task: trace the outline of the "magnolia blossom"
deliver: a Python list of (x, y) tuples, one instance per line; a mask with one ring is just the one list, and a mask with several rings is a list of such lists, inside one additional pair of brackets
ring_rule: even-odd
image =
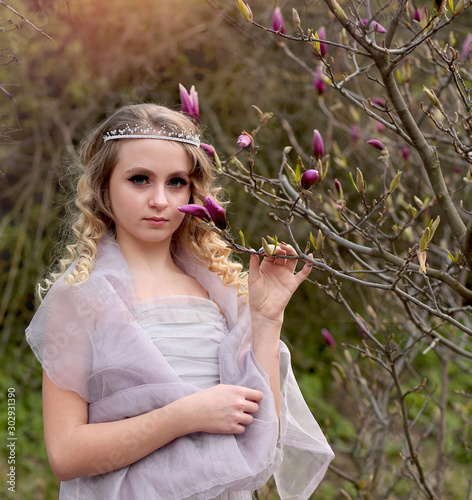
[(381, 98), (374, 98), (370, 100), (372, 101), (371, 102), (377, 106), (381, 108), (385, 108), (386, 106), (385, 100)]
[(198, 217), (207, 222), (212, 221), (215, 225), (217, 227), (222, 230), (226, 229), (227, 225), (226, 214), (224, 209), (211, 197), (207, 196), (205, 199), (205, 207), (197, 204), (191, 204), (178, 207), (178, 210), (183, 213)]
[(342, 186), (338, 179), (335, 179), (334, 181), (334, 185), (336, 193), (339, 199), (343, 199), (343, 191)]
[(207, 209), (203, 206), (196, 204), (191, 204), (178, 207), (178, 210), (183, 213), (198, 217), (207, 222), (211, 221), (210, 215)]
[(313, 141), (313, 146), (314, 156), (317, 160), (321, 159), (324, 153), (324, 144), (321, 135), (317, 129), (314, 130)]
[(378, 121), (376, 121), (375, 124), (375, 126), (378, 132), (380, 133), (384, 132), (385, 128), (385, 125), (382, 123)]
[(205, 143), (200, 143), (200, 147), (210, 158), (214, 159), (215, 155), (215, 150), (212, 146)]
[(320, 176), (318, 170), (314, 169), (309, 169), (304, 172), (301, 177), (300, 181), (302, 188), (306, 190), (310, 189), (310, 187), (318, 181)]
[(322, 95), (326, 90), (326, 84), (323, 78), (323, 74), (322, 70), (320, 66), (318, 66), (316, 70), (316, 75), (314, 79), (313, 84), (316, 89), (318, 93), (318, 95)]
[(472, 34), (470, 33), (467, 35), (461, 50), (461, 58), (466, 59), (467, 59), (471, 56), (472, 52)]
[(189, 93), (182, 84), (179, 84), (180, 95), (181, 103), (181, 108), (182, 112), (186, 114), (192, 118), (195, 123), (198, 123), (199, 117), (199, 109), (198, 94), (196, 91), (194, 86), (192, 86)]
[(386, 29), (380, 24), (377, 21), (373, 20), (369, 22), (369, 20), (368, 19), (364, 19), (363, 18), (362, 23), (366, 25), (371, 25), (373, 29), (373, 31), (380, 33), (386, 33)]
[(366, 143), (372, 146), (381, 151), (385, 150), (386, 148), (382, 142), (376, 139), (372, 139), (367, 141), (366, 142)]
[(323, 328), (321, 329), (321, 333), (325, 340), (327, 345), (331, 347), (334, 347), (336, 344), (334, 338), (327, 329)]
[[(317, 31), (319, 40), (326, 40), (326, 31), (324, 26), (321, 26)], [(324, 57), (327, 51), (327, 45), (324, 43), (320, 42), (320, 51), (321, 57)]]
[(361, 137), (361, 132), (360, 128), (357, 124), (353, 124), (350, 128), (351, 139), (355, 142), (359, 141)]
[(227, 227), (227, 223), (225, 210), (211, 197), (207, 196), (205, 199), (205, 206), (215, 226), (224, 231)]
[(281, 11), (279, 7), (276, 7), (273, 14), (272, 21), (272, 27), (274, 31), (279, 31), (283, 34), (285, 34), (285, 26)]
[(421, 20), (421, 9), (418, 7), (416, 7), (414, 11), (414, 14), (413, 19), (418, 22), (422, 21)]
[(250, 149), (252, 145), (252, 139), (250, 135), (246, 133), (244, 133), (239, 136), (236, 143), (242, 148), (245, 149)]

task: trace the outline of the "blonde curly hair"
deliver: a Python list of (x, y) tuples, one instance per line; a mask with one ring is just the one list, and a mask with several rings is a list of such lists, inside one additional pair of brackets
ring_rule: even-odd
[[(148, 103), (123, 106), (102, 123), (95, 127), (84, 139), (79, 150), (79, 175), (75, 200), (75, 210), (67, 222), (70, 242), (66, 244), (64, 254), (59, 257), (57, 269), (49, 273), (37, 288), (38, 298), (42, 299), (55, 281), (77, 260), (76, 265), (64, 279), (68, 285), (78, 285), (87, 280), (94, 265), (99, 242), (107, 230), (115, 233), (114, 216), (105, 199), (111, 174), (117, 161), (121, 144), (130, 139), (112, 140), (104, 143), (103, 137), (106, 132), (124, 127), (129, 123), (136, 124), (142, 128), (149, 126), (156, 129), (176, 126), (180, 131), (197, 133), (196, 128), (190, 119), (183, 114), (155, 104)], [(191, 215), (185, 215), (184, 219), (172, 238), (171, 251), (175, 252), (181, 245), (198, 259), (204, 262), (210, 271), (217, 272), (226, 286), (237, 285), (240, 294), (245, 294), (247, 287), (247, 276), (241, 264), (231, 260), (231, 250), (220, 236), (203, 225)], [(191, 159), (193, 167), (190, 173), (191, 195), (190, 203), (203, 204), (206, 196), (210, 195), (221, 203), (218, 196), (221, 188), (213, 186), (214, 180), (210, 158), (201, 148), (185, 143), (179, 143), (186, 151)]]

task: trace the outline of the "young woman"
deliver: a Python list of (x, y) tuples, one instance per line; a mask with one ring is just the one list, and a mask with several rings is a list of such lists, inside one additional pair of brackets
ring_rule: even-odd
[[(291, 370), (288, 349), (279, 341), (284, 309), (294, 291), (309, 273), (308, 265), (295, 274), (296, 260), (251, 256), (248, 279), (239, 264), (231, 261), (226, 243), (198, 219), (177, 210), (188, 203), (203, 204), (206, 196), (216, 197), (209, 157), (200, 147), (200, 138), (190, 119), (179, 113), (150, 103), (121, 108), (89, 134), (82, 146), (76, 205), (79, 211), (71, 223), (73, 242), (68, 245), (58, 273), (52, 273), (39, 290), (43, 300), (27, 332), (27, 338), (43, 367), (43, 405), (45, 441), (50, 465), (61, 482), (60, 499), (246, 499), (274, 473), (281, 498), (308, 498), (322, 478), (333, 454), (317, 424), (303, 400)], [(275, 250), (278, 255), (295, 255), (291, 246), (282, 244)]]

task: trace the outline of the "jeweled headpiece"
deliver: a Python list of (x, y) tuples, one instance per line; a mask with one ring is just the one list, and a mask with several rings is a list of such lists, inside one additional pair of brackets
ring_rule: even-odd
[(149, 126), (143, 128), (137, 125), (132, 129), (127, 123), (126, 126), (122, 128), (109, 131), (104, 134), (103, 139), (105, 143), (110, 140), (139, 138), (167, 140), (185, 143), (199, 147), (201, 143), (200, 136), (196, 133), (179, 129), (175, 124), (170, 127), (163, 125), (158, 129), (155, 129)]

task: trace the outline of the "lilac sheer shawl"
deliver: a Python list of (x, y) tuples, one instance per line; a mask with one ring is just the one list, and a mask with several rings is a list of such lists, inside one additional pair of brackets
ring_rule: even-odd
[[(61, 499), (187, 499), (210, 499), (225, 491), (254, 490), (262, 486), (273, 473), (281, 499), (307, 499), (322, 479), (334, 455), (317, 423), (305, 403), (292, 373), (288, 349), (281, 342), (282, 409), (279, 423), (276, 414), (267, 376), (258, 363), (251, 348), (251, 331), (249, 311), (242, 298), (238, 298), (235, 287), (225, 287), (219, 277), (189, 255), (183, 255), (176, 262), (190, 275), (196, 277), (222, 309), (227, 320), (229, 333), (219, 348), (220, 383), (246, 386), (261, 390), (264, 396), (254, 420), (242, 435), (226, 435), (198, 433), (181, 437), (130, 466), (107, 473), (101, 473), (97, 463), (97, 475), (61, 483)], [(26, 331), (27, 339), (50, 379), (62, 389), (75, 391), (89, 403), (89, 423), (104, 422), (127, 418), (153, 410), (199, 390), (191, 384), (182, 382), (136, 322), (137, 298), (132, 275), (116, 242), (108, 237), (100, 245), (97, 261), (89, 280), (79, 286), (67, 286), (62, 276), (51, 288)], [(123, 435), (122, 439), (132, 448), (139, 445), (134, 435)], [(117, 458), (110, 453), (110, 462)]]

